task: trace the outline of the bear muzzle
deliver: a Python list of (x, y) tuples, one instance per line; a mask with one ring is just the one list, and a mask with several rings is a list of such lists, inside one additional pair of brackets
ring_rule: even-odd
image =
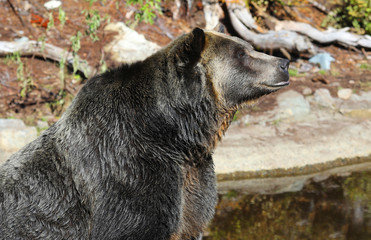
[(275, 77), (272, 82), (262, 84), (264, 85), (271, 88), (277, 88), (277, 89), (281, 88), (290, 84), (289, 77), (288, 69), (290, 61), (286, 59), (280, 59), (278, 63), (278, 66), (276, 72)]

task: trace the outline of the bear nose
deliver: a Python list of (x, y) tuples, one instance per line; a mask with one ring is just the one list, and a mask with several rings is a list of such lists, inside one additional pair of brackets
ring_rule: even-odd
[(281, 59), (283, 60), (280, 60), (280, 66), (282, 70), (287, 71), (288, 71), (289, 63), (290, 63), (289, 60), (285, 59)]

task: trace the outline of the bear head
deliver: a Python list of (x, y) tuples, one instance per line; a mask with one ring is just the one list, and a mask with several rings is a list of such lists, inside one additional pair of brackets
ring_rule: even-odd
[[(283, 87), (289, 85), (289, 76), (288, 72), (289, 60), (280, 58), (255, 51), (250, 44), (236, 37), (232, 37), (219, 32), (211, 31), (205, 31), (196, 27), (192, 32), (181, 37), (177, 40), (172, 48), (175, 52), (178, 71), (183, 72), (189, 75), (193, 74), (199, 76), (202, 72), (206, 80), (206, 84), (210, 84), (217, 100), (224, 108), (229, 109), (234, 108), (242, 104), (258, 98), (264, 95), (274, 92)], [(183, 79), (193, 78), (188, 76)], [(194, 88), (192, 92), (198, 92)]]

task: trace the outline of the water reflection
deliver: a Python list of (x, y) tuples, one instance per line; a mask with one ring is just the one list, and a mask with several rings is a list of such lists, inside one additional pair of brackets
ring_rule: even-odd
[(283, 193), (274, 195), (245, 195), (235, 191), (231, 191), (224, 195), (220, 195), (215, 217), (204, 239), (227, 240), (238, 240), (242, 239), (255, 240), (321, 240), (338, 239), (371, 240), (371, 171), (353, 173), (347, 176), (332, 176), (321, 182), (310, 181), (300, 192)]

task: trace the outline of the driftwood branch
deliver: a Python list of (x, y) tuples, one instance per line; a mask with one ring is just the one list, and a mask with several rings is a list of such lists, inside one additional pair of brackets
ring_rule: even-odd
[(0, 41), (0, 56), (4, 56), (18, 52), (22, 56), (35, 56), (50, 59), (57, 62), (64, 60), (69, 67), (73, 68), (74, 57), (77, 62), (77, 70), (84, 74), (88, 78), (92, 76), (96, 71), (84, 60), (77, 56), (73, 56), (72, 52), (68, 52), (61, 48), (50, 44), (46, 43), (42, 45), (41, 43), (36, 41), (18, 42), (14, 42)]
[(210, 30), (214, 28), (219, 22), (220, 16), (222, 12), (223, 11), (219, 5), (219, 1), (217, 0), (202, 0), (204, 15), (206, 23), (205, 29)]
[(347, 28), (338, 30), (332, 29), (325, 31), (321, 31), (306, 23), (291, 21), (281, 21), (258, 9), (258, 14), (267, 20), (267, 24), (275, 31), (268, 31), (267, 33), (259, 34), (254, 32), (262, 32), (257, 26), (248, 9), (245, 4), (241, 1), (237, 3), (232, 3), (227, 1), (227, 7), (231, 22), (236, 31), (246, 40), (252, 43), (256, 47), (264, 49), (285, 49), (289, 51), (293, 51), (315, 53), (315, 48), (309, 39), (322, 44), (326, 44), (336, 42), (343, 45), (356, 47), (371, 48), (371, 36), (367, 35), (359, 35), (347, 32)]
[[(266, 21), (275, 31), (279, 31), (284, 30), (296, 32), (306, 36), (315, 41), (322, 44), (328, 44), (333, 42), (337, 42), (343, 45), (350, 46), (358, 47), (371, 48), (371, 36), (367, 35), (359, 35), (348, 32), (349, 28), (345, 28), (338, 30), (330, 28), (326, 31), (321, 31), (315, 28), (307, 23), (291, 21), (281, 21), (258, 9), (258, 14), (263, 17)], [(256, 8), (258, 6), (254, 5)]]
[(291, 31), (281, 30), (283, 31), (269, 31), (266, 33), (258, 34), (248, 29), (258, 29), (250, 13), (246, 7), (242, 5), (234, 3), (227, 3), (227, 7), (231, 22), (234, 28), (240, 36), (249, 42), (256, 47), (261, 49), (270, 50), (276, 50), (285, 49), (291, 52), (304, 52), (315, 53), (315, 48), (308, 38)]
[(317, 42), (324, 44), (335, 42), (351, 46), (369, 48), (371, 48), (371, 36), (367, 35), (359, 35), (348, 32), (349, 28), (340, 29), (340, 30), (333, 29), (329, 29), (326, 31), (321, 31), (317, 29), (306, 23), (297, 22), (291, 21), (283, 21), (275, 20), (275, 31), (283, 30), (287, 30), (296, 32), (307, 36)]
[(243, 2), (239, 3), (229, 2), (227, 0), (226, 5), (227, 3), (228, 13), (231, 15), (236, 19), (242, 23), (243, 25), (249, 29), (256, 30), (254, 31), (262, 32), (262, 31), (256, 23), (247, 7)]

